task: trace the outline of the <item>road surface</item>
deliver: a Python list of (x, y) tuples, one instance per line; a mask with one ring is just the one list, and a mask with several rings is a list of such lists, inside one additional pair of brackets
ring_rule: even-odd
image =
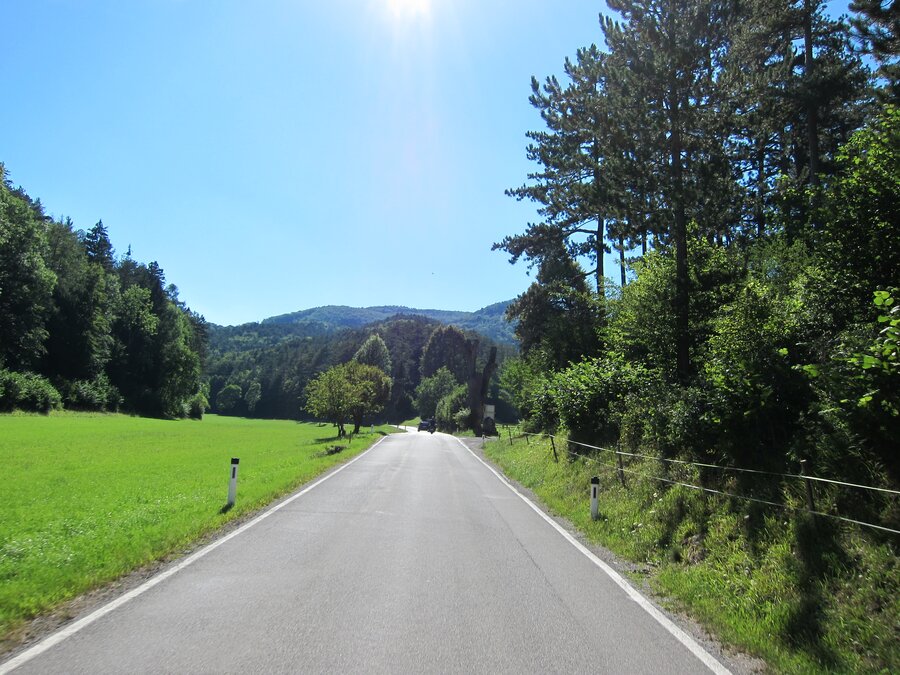
[(343, 672), (390, 673), (450, 672), (481, 673), (693, 673), (726, 670), (691, 640), (647, 612), (647, 602), (622, 586), (458, 441), (448, 435), (411, 432), (390, 436), (319, 484), (167, 573), (164, 579), (62, 636), (0, 667), (17, 673), (104, 673)]

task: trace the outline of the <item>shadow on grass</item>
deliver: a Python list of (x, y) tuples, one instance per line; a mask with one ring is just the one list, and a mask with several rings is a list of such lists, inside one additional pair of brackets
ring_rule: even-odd
[(226, 504), (219, 509), (219, 514), (224, 514), (228, 513), (232, 509), (234, 505), (232, 504)]
[(828, 581), (846, 561), (837, 539), (837, 532), (832, 524), (806, 514), (799, 514), (796, 529), (796, 539), (797, 577), (799, 597), (792, 607), (785, 628), (785, 637), (789, 643), (811, 655), (817, 662), (830, 669), (841, 669), (843, 661), (836, 651), (824, 643), (824, 632), (825, 612), (830, 601), (823, 593)]

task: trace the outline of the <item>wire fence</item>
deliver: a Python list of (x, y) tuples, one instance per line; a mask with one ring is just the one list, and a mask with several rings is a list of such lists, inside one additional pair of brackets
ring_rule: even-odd
[[(865, 485), (799, 473), (784, 473), (730, 466), (660, 457), (592, 445), (564, 438), (568, 455), (572, 457), (578, 457), (589, 463), (618, 472), (620, 480), (624, 484), (624, 474), (634, 475), (643, 479), (675, 485), (702, 492), (808, 514), (817, 517), (827, 518), (900, 536), (900, 530), (852, 518), (839, 514), (823, 512), (815, 508), (812, 487), (812, 483), (821, 483), (894, 496), (900, 495), (900, 491), (874, 486)], [(664, 477), (647, 474), (624, 466), (623, 457), (660, 462), (666, 464), (688, 466), (721, 471), (750, 474), (802, 481), (806, 487), (807, 507), (798, 506), (747, 495), (743, 495)], [(616, 456), (617, 464), (604, 463), (599, 457), (573, 452), (572, 445)], [(527, 438), (549, 438), (555, 459), (559, 460), (555, 441), (560, 438), (550, 434), (538, 434), (521, 431), (517, 436)], [(510, 444), (513, 438), (511, 429), (508, 429)]]

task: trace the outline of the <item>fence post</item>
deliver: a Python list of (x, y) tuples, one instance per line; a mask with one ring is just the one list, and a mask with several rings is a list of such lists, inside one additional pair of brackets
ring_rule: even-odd
[(593, 476), (590, 481), (591, 486), (590, 497), (591, 501), (590, 502), (591, 516), (592, 520), (598, 520), (598, 500), (599, 484), (600, 480), (598, 476)]
[(814, 512), (816, 511), (814, 497), (812, 482), (808, 478), (809, 475), (807, 467), (807, 460), (803, 459), (800, 462), (800, 475), (804, 477), (804, 481), (806, 485), (807, 506), (810, 511)]
[(553, 452), (554, 457), (554, 461), (558, 463), (558, 456), (553, 436), (551, 435), (550, 437), (552, 450)]
[(509, 436), (509, 442), (512, 447), (513, 444), (511, 430), (508, 426), (507, 429)]
[(618, 465), (618, 473), (619, 479), (623, 487), (626, 487), (623, 466), (623, 462), (621, 453), (616, 449), (616, 453)]

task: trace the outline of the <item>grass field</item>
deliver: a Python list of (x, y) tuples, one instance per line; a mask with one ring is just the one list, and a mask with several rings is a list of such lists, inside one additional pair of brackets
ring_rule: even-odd
[[(63, 413), (48, 416), (0, 415), (0, 459), (4, 472), (0, 503), (0, 638), (22, 623), (73, 597), (182, 548), (230, 520), (261, 507), (331, 467), (356, 455), (394, 428), (366, 429), (341, 452), (327, 453), (337, 443), (333, 426), (209, 416), (202, 421), (169, 421), (114, 415)], [(240, 457), (236, 506), (225, 511), (231, 457)]]

